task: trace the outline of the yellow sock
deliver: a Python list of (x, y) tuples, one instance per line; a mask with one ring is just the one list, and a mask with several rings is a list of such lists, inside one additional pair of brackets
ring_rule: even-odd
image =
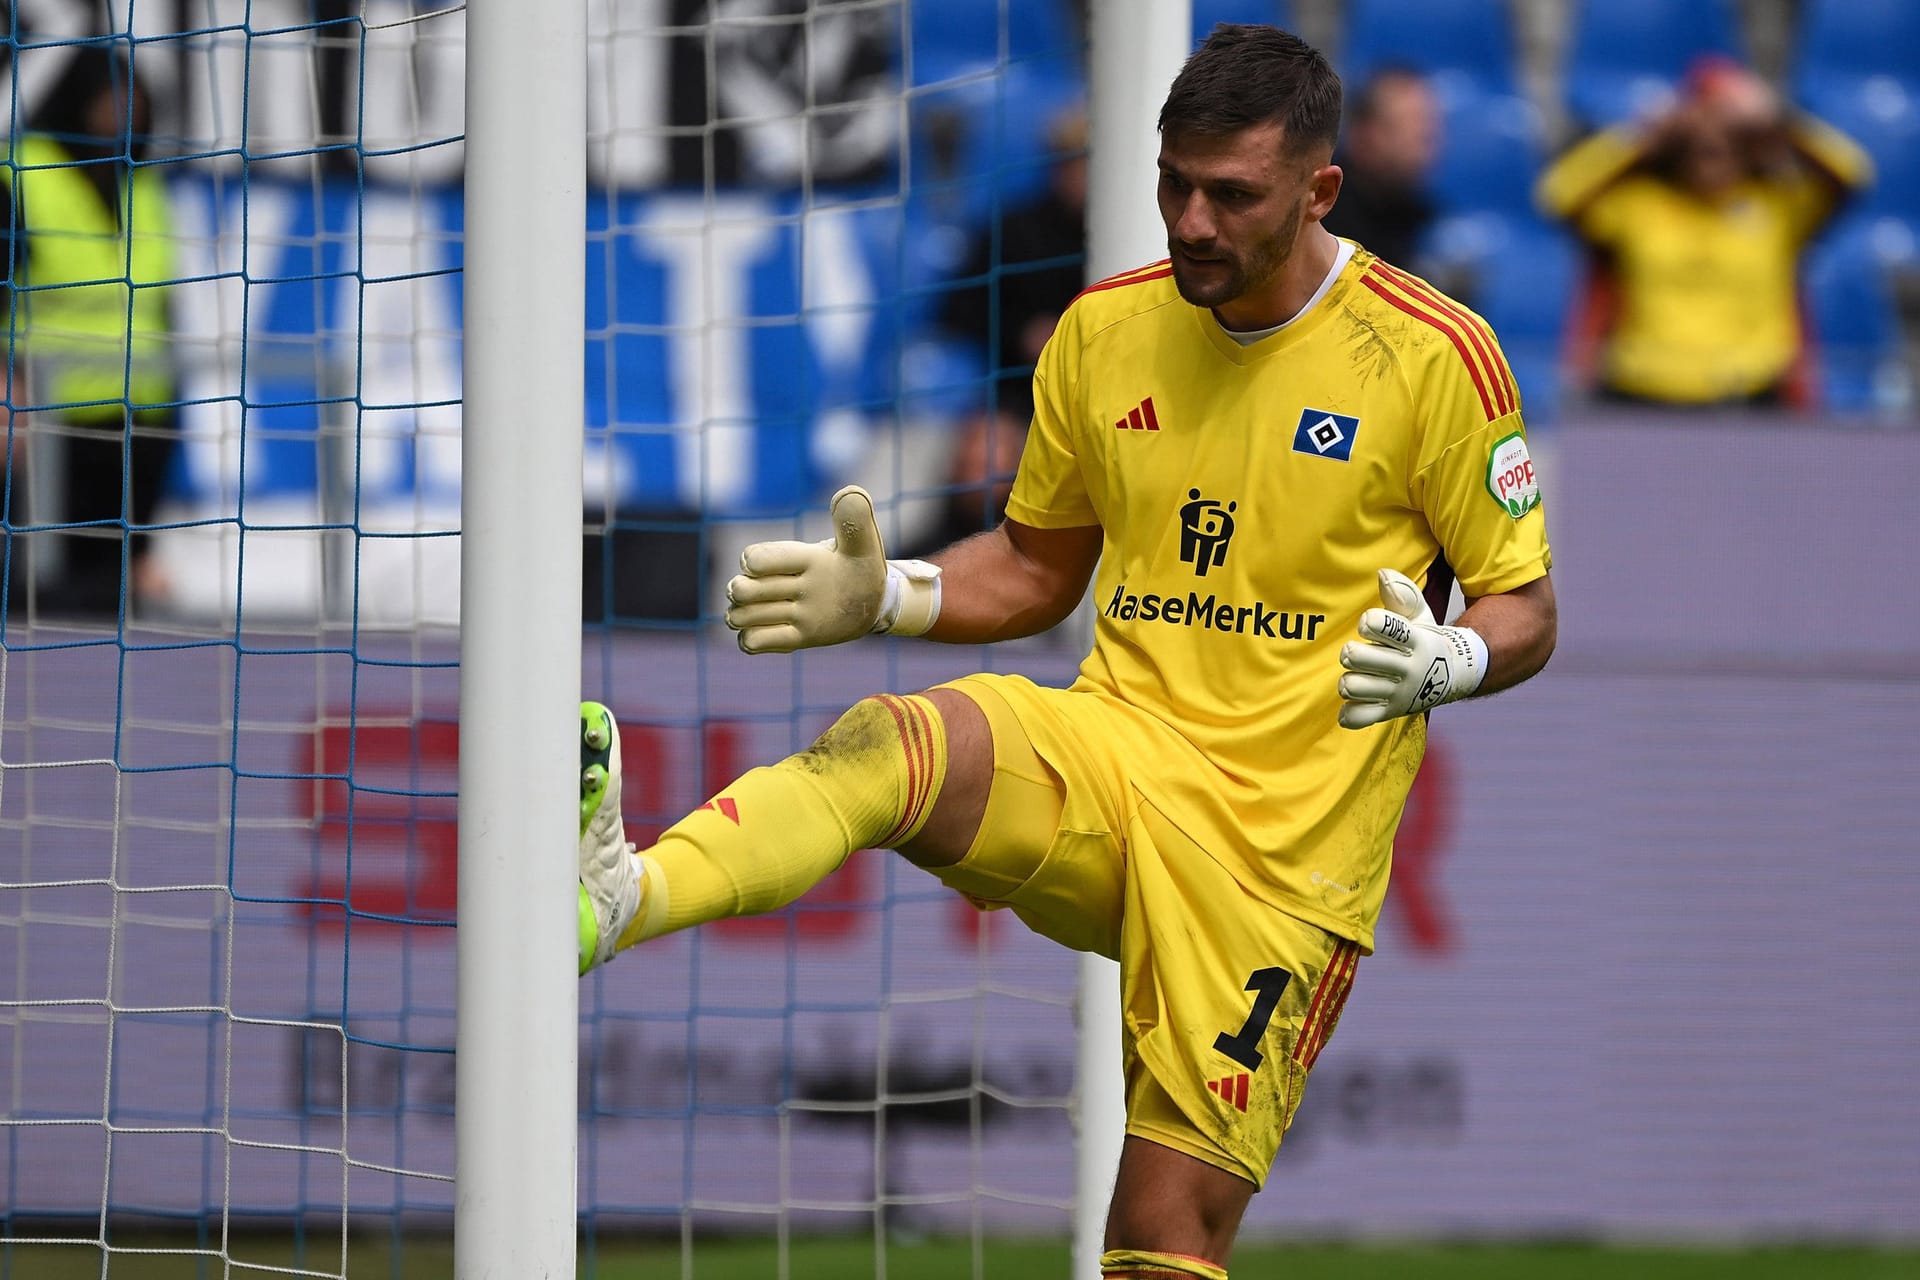
[(1100, 1259), (1102, 1275), (1109, 1277), (1190, 1277), (1196, 1280), (1228, 1280), (1227, 1270), (1200, 1258), (1187, 1255), (1135, 1250), (1108, 1250)]
[(806, 750), (770, 767), (752, 770), (662, 834), (656, 845), (642, 851), (642, 907), (617, 943), (621, 950), (645, 939), (719, 919), (774, 911), (792, 902), (840, 866), (857, 849), (899, 846), (920, 831), (938, 796), (946, 770), (946, 733), (934, 704), (920, 696), (877, 695), (858, 702)]

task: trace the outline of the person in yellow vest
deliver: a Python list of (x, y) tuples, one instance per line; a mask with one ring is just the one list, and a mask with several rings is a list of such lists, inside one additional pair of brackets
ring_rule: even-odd
[(1677, 406), (1792, 403), (1792, 381), (1803, 347), (1797, 292), (1797, 259), (1806, 244), (1851, 192), (1872, 182), (1871, 161), (1853, 141), (1814, 117), (1788, 112), (1766, 83), (1736, 63), (1717, 57), (1701, 60), (1672, 108), (1648, 121), (1604, 129), (1574, 146), (1543, 174), (1536, 194), (1544, 212), (1569, 223), (1597, 254), (1603, 310), (1596, 387), (1603, 399)]
[[(62, 614), (114, 615), (135, 588), (151, 596), (159, 586), (146, 557), (146, 536), (132, 531), (150, 523), (177, 438), (177, 390), (172, 360), (166, 282), (175, 277), (171, 222), (162, 182), (153, 167), (142, 165), (152, 110), (121, 51), (106, 44), (77, 45), (61, 77), (12, 146), (0, 176), (10, 188), (10, 335), (32, 399), (22, 400), (16, 379), (14, 405), (28, 405), (34, 425), (28, 467), (47, 466), (61, 474), (35, 490), (52, 491), (54, 509), (30, 512), (31, 523), (71, 525), (37, 569), (40, 607)], [(10, 467), (11, 523), (20, 525), (28, 485)], [(122, 561), (132, 569), (133, 584), (123, 591)]]

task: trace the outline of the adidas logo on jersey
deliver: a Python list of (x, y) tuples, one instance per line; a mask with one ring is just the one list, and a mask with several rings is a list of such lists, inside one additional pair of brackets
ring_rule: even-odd
[(1249, 1074), (1244, 1072), (1205, 1082), (1208, 1091), (1215, 1094), (1241, 1112), (1246, 1112), (1248, 1108), (1250, 1078)]
[(1327, 615), (1270, 609), (1260, 600), (1245, 606), (1222, 600), (1212, 593), (1202, 599), (1195, 590), (1181, 595), (1133, 594), (1120, 583), (1102, 614), (1116, 621), (1152, 621), (1283, 640), (1313, 640)]
[(1117, 430), (1142, 430), (1156, 432), (1160, 430), (1151, 396), (1145, 398), (1125, 416), (1116, 420), (1114, 425)]

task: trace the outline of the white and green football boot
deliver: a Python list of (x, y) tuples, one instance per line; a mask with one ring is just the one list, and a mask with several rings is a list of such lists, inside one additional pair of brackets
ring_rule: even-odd
[(613, 958), (617, 941), (639, 909), (641, 892), (640, 864), (625, 836), (621, 808), (621, 750), (617, 725), (608, 707), (594, 701), (581, 703), (580, 761), (579, 896), (578, 909), (579, 973), (583, 974)]

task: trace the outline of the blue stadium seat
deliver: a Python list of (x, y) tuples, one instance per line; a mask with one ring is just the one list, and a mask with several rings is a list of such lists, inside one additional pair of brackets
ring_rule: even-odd
[(1562, 228), (1535, 220), (1507, 223), (1502, 241), (1477, 266), (1474, 298), (1475, 308), (1496, 332), (1519, 386), (1527, 421), (1536, 424), (1552, 419), (1558, 408), (1564, 382), (1562, 365), (1569, 311), (1579, 292), (1583, 257), (1577, 243)]
[(1914, 89), (1892, 76), (1878, 75), (1858, 80), (1816, 80), (1810, 97), (1802, 101), (1806, 109), (1854, 138), (1872, 155), (1876, 168), (1876, 186), (1859, 202), (1865, 210), (1902, 220), (1910, 226), (1920, 228), (1920, 98)]
[(1340, 65), (1342, 79), (1355, 88), (1383, 65), (1406, 65), (1430, 72), (1457, 71), (1469, 76), (1485, 93), (1514, 94), (1519, 93), (1513, 37), (1505, 0), (1350, 0)]
[(1861, 80), (1879, 74), (1888, 74), (1912, 84), (1920, 83), (1920, 7), (1911, 0), (1805, 0), (1799, 36), (1795, 44), (1793, 81), (1797, 95), (1806, 96), (1816, 82), (1836, 79)]
[(1742, 56), (1733, 14), (1726, 0), (1584, 0), (1569, 45), (1565, 76), (1566, 96), (1574, 119), (1597, 128), (1628, 119), (1657, 104), (1672, 90), (1694, 60), (1705, 53)]
[(1514, 95), (1486, 92), (1461, 72), (1447, 71), (1431, 77), (1442, 113), (1440, 149), (1431, 179), (1431, 189), (1444, 215), (1488, 210), (1526, 217), (1532, 207), (1532, 189), (1545, 153), (1544, 122), (1531, 100)]
[[(1528, 99), (1480, 91), (1464, 76), (1449, 71), (1433, 77), (1442, 112), (1442, 137), (1429, 187), (1440, 214), (1423, 239), (1420, 260), (1442, 274), (1463, 274), (1480, 281), (1506, 269), (1513, 256), (1540, 228), (1530, 199), (1544, 153), (1544, 127), (1538, 110)], [(1545, 361), (1531, 361), (1531, 367), (1555, 368), (1559, 328), (1554, 325)], [(1526, 361), (1527, 351), (1511, 353), (1517, 372)], [(1528, 377), (1521, 374), (1524, 394)]]
[(1192, 0), (1192, 44), (1197, 47), (1217, 23), (1246, 24), (1268, 24), (1292, 31), (1290, 5), (1284, 0)]
[(912, 4), (908, 51), (911, 58), (911, 84), (924, 85), (991, 70), (1002, 63), (1002, 27), (1006, 29), (1007, 63), (1077, 53), (1081, 43), (1077, 23), (1070, 14), (1067, 0), (917, 0)]
[(1884, 240), (1870, 219), (1853, 220), (1824, 238), (1810, 253), (1803, 272), (1802, 284), (1821, 405), (1837, 413), (1883, 413), (1903, 411), (1911, 406), (1912, 389), (1900, 319), (1890, 287)]

